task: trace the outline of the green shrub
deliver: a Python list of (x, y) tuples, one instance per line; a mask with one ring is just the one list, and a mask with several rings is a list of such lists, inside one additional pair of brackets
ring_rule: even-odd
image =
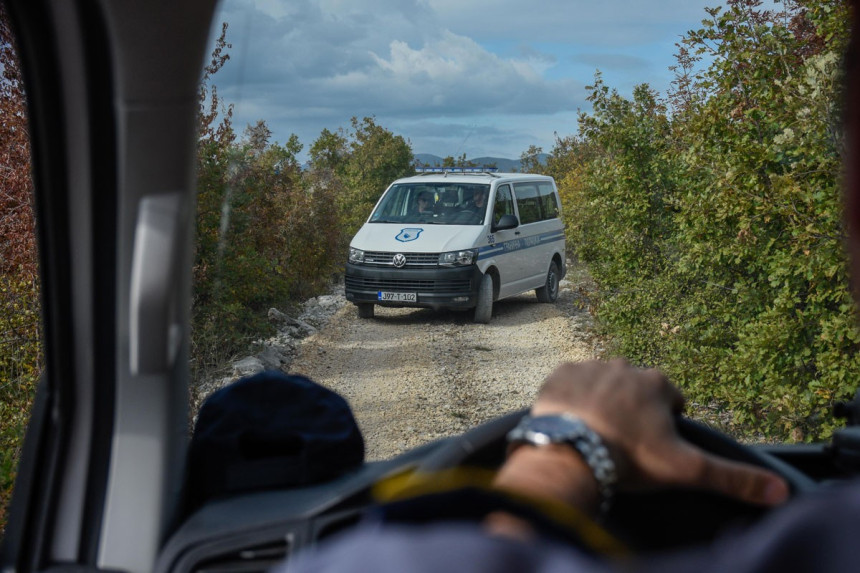
[(333, 272), (344, 262), (337, 249), (341, 242), (337, 203), (330, 190), (310, 185), (303, 177), (294, 155), (302, 148), (294, 137), (284, 146), (268, 143), (268, 130), (262, 122), (247, 132), (244, 143), (224, 145), (212, 142), (202, 147), (198, 188), (198, 218), (194, 278), (192, 369), (196, 372), (216, 367), (237, 353), (246, 351), (253, 341), (271, 333), (272, 327), (266, 319), (270, 307), (284, 309), (328, 287)]
[(830, 414), (834, 402), (851, 397), (860, 377), (858, 321), (848, 288), (840, 196), (840, 165), (843, 142), (840, 126), (840, 56), (847, 39), (847, 5), (842, 1), (787, 2), (783, 13), (762, 11), (756, 0), (737, 0), (724, 9), (711, 9), (702, 29), (688, 33), (680, 46), (677, 89), (670, 95), (671, 111), (646, 86), (638, 86), (629, 100), (604, 85), (599, 75), (591, 89), (592, 113), (581, 116), (579, 135), (558, 140), (549, 168), (557, 168), (570, 241), (599, 284), (597, 315), (616, 352), (644, 365), (661, 367), (696, 401), (730, 409), (745, 433), (781, 439), (814, 439), (827, 437), (838, 423)]
[(0, 450), (0, 532), (5, 524), (5, 512), (10, 501), (25, 431), (28, 422), (36, 387), (42, 368), (42, 348), (40, 336), (40, 310), (38, 282), (5, 275), (0, 275), (0, 335), (2, 342), (0, 353)]

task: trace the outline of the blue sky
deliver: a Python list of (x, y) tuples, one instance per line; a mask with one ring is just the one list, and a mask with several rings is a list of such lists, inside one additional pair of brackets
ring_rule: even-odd
[(415, 153), (516, 158), (532, 144), (551, 150), (556, 132), (563, 135), (575, 133), (577, 110), (589, 110), (586, 88), (599, 68), (607, 84), (628, 96), (636, 84), (646, 83), (664, 95), (671, 84), (676, 44), (687, 30), (700, 27), (706, 7), (720, 5), (718, 0), (668, 0), (648, 2), (635, 0), (223, 0), (217, 22), (228, 21), (231, 60), (213, 79), (224, 99), (235, 104), (234, 124), (238, 132), (260, 119), (266, 120), (275, 140), (283, 144), (295, 132), (307, 149), (324, 128), (348, 127), (350, 117), (375, 116), (379, 124), (408, 139)]

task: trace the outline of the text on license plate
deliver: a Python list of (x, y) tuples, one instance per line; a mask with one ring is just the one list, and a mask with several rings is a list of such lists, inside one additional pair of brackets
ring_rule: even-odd
[(408, 302), (417, 302), (417, 293), (404, 293), (392, 292), (378, 291), (378, 300), (381, 301)]

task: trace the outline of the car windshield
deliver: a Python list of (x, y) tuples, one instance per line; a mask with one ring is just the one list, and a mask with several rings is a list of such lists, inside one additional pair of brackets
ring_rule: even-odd
[[(845, 7), (818, 10), (800, 2), (673, 2), (642, 5), (635, 14), (583, 13), (560, 1), (540, 16), (525, 1), (493, 16), (494, 27), (463, 16), (451, 2), (429, 2), (426, 17), (436, 18), (432, 33), (404, 10), (389, 18), (360, 4), (314, 3), (314, 11), (228, 0), (216, 18), (200, 152), (193, 364), (201, 389), (261, 367), (304, 373), (348, 396), (369, 439), (368, 459), (385, 458), (529, 404), (550, 368), (562, 361), (623, 356), (638, 365), (663, 369), (689, 396), (688, 413), (745, 440), (786, 442), (825, 439), (842, 423), (832, 415), (833, 404), (851, 397), (860, 378), (859, 336), (847, 279), (839, 189), (841, 157), (840, 59), (849, 35)], [(416, 175), (416, 166), (473, 166), (552, 176), (555, 185), (470, 183), (467, 175)], [(647, 34), (665, 47), (642, 67), (642, 50), (654, 48), (628, 31), (653, 20), (656, 5), (663, 17)], [(589, 28), (618, 31), (610, 45), (623, 56), (595, 55)], [(447, 231), (486, 224), (485, 216), (515, 227), (464, 237)], [(272, 321), (270, 308), (308, 326)], [(486, 208), (475, 208), (478, 190), (491, 191)], [(277, 77), (284, 89), (256, 91)], [(555, 260), (549, 251), (561, 237), (566, 241)], [(514, 53), (515, 42), (529, 47), (522, 58)], [(480, 279), (491, 280), (484, 296)]]
[(369, 223), (426, 223), (452, 225), (483, 225), (487, 205), (486, 200), (489, 190), (489, 185), (464, 183), (459, 184), (423, 182), (422, 183), (396, 184), (389, 188), (369, 219)]

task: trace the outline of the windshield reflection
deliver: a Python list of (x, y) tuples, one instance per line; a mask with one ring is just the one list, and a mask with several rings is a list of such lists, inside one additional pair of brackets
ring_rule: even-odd
[(456, 225), (482, 225), (485, 219), (489, 184), (451, 183), (440, 183), (420, 182), (422, 183), (395, 184), (387, 192), (371, 216), (370, 223), (422, 223)]

